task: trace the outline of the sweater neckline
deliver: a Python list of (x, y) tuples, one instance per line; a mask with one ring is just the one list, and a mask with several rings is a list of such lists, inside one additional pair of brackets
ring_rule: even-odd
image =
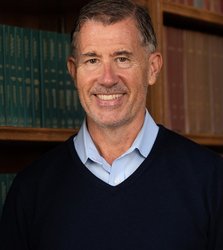
[(67, 143), (71, 155), (72, 161), (74, 164), (75, 170), (78, 171), (79, 176), (84, 179), (90, 184), (98, 187), (99, 188), (110, 191), (114, 191), (119, 190), (126, 187), (135, 184), (133, 183), (137, 183), (137, 179), (142, 175), (145, 170), (149, 170), (151, 164), (150, 164), (153, 160), (156, 154), (157, 148), (160, 143), (159, 142), (165, 129), (161, 126), (159, 124), (159, 131), (157, 137), (149, 155), (148, 156), (141, 164), (136, 171), (125, 180), (119, 184), (115, 186), (112, 186), (108, 184), (94, 175), (91, 171), (86, 168), (79, 158), (77, 153), (73, 144), (73, 135), (72, 137), (68, 139)]

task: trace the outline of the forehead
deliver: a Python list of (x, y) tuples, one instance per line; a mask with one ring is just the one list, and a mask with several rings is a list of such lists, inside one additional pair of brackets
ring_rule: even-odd
[(136, 23), (133, 19), (130, 18), (123, 20), (113, 24), (105, 25), (101, 22), (90, 20), (84, 23), (77, 37), (77, 45), (78, 49), (82, 51), (86, 49), (101, 48), (106, 47), (118, 46), (131, 46), (129, 47), (139, 46), (141, 43), (141, 38), (139, 30), (137, 28)]

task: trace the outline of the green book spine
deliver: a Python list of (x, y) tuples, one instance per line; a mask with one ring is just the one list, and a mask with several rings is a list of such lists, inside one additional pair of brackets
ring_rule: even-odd
[(13, 126), (17, 126), (18, 125), (19, 113), (18, 93), (17, 74), (17, 66), (16, 53), (17, 55), (16, 48), (16, 42), (17, 28), (12, 26), (9, 26), (9, 33), (10, 35), (9, 39), (10, 45), (9, 43), (10, 49), (9, 53), (10, 67), (10, 87), (12, 91), (9, 93), (11, 93), (10, 104), (10, 121), (9, 125)]
[[(71, 78), (71, 77), (66, 69), (64, 72), (65, 74), (66, 87), (67, 95), (66, 93), (68, 113), (67, 114), (67, 118), (68, 124), (67, 122), (67, 127), (72, 128), (79, 128), (81, 125), (84, 118), (84, 112), (79, 100), (78, 93), (75, 87), (75, 84)], [(65, 34), (64, 33), (65, 53), (65, 60), (70, 54), (70, 39), (69, 35)]]
[(15, 106), (16, 104), (16, 67), (15, 62), (16, 64), (15, 57), (15, 28), (11, 26), (5, 26), (4, 44), (5, 72), (5, 97), (6, 119), (6, 125), (9, 126), (13, 126), (17, 125), (17, 115), (16, 111), (17, 111)]
[(33, 52), (32, 54), (33, 46), (33, 30), (30, 29), (29, 32), (29, 48), (30, 64), (30, 80), (31, 102), (31, 113), (32, 127), (35, 127), (36, 116), (35, 111), (35, 93), (34, 88), (33, 71)]
[(25, 118), (26, 120), (25, 112), (26, 114), (25, 105), (25, 83), (24, 70), (25, 72), (24, 65), (24, 50), (23, 43), (24, 39), (23, 38), (23, 34), (24, 30), (21, 28), (17, 28), (16, 37), (16, 74), (17, 88), (16, 95), (17, 105), (17, 109), (18, 119), (17, 126), (21, 126), (19, 127), (25, 126)]
[(43, 45), (43, 31), (39, 31), (39, 57), (40, 67), (39, 65), (40, 73), (40, 97), (41, 115), (41, 127), (46, 127), (45, 109), (45, 97), (44, 86), (45, 88), (44, 79), (44, 71), (43, 58), (44, 54)]
[(57, 42), (57, 33), (53, 32), (48, 32), (49, 53), (48, 61), (49, 69), (48, 75), (49, 85), (49, 95), (50, 101), (49, 99), (50, 106), (49, 108), (50, 122), (49, 126), (54, 128), (58, 127), (57, 110), (58, 106), (57, 89), (57, 79), (58, 75), (57, 66), (57, 54), (58, 52), (56, 48)]
[(58, 66), (57, 73), (58, 71), (57, 80), (57, 86), (58, 104), (57, 108), (58, 126), (60, 128), (65, 127), (66, 122), (66, 118), (65, 113), (66, 112), (65, 107), (65, 87), (64, 74), (66, 62), (64, 56), (63, 44), (63, 40), (64, 38), (62, 34), (57, 34), (57, 52), (58, 50), (57, 57), (57, 63), (58, 61), (57, 68)]
[(0, 25), (0, 59), (0, 126), (2, 126), (6, 125), (5, 114), (5, 101), (4, 86), (5, 76), (4, 71), (4, 48), (3, 44), (4, 36), (4, 29), (3, 25)]
[(50, 93), (49, 74), (49, 63), (48, 65), (49, 51), (48, 32), (44, 31), (40, 31), (41, 36), (40, 37), (40, 48), (41, 46), (40, 53), (41, 75), (41, 102), (42, 122), (42, 126), (45, 127), (50, 127), (51, 122), (50, 111)]
[(194, 7), (199, 8), (200, 9), (204, 7), (204, 0), (194, 0)]
[(30, 37), (31, 37), (29, 29), (24, 29), (24, 34), (23, 38), (24, 42), (23, 44), (24, 48), (24, 72), (25, 92), (25, 96), (24, 100), (25, 110), (25, 126), (28, 127), (32, 127), (33, 122), (32, 121), (32, 96), (31, 77), (31, 49), (30, 51), (31, 46)]
[(31, 38), (32, 36), (31, 43), (31, 72), (32, 100), (32, 112), (33, 124), (32, 122), (33, 127), (40, 127), (41, 125), (41, 113), (40, 94), (40, 78), (39, 59), (39, 46), (40, 48), (39, 39), (39, 31), (35, 30), (31, 30)]
[[(66, 68), (64, 70), (64, 76), (66, 96), (65, 102), (66, 104), (66, 125), (64, 125), (68, 128), (73, 128), (74, 124), (74, 113), (73, 96), (74, 84)], [(66, 58), (69, 56), (70, 52), (70, 42), (68, 38), (68, 35), (64, 34), (63, 40), (64, 52), (64, 59), (66, 62)]]

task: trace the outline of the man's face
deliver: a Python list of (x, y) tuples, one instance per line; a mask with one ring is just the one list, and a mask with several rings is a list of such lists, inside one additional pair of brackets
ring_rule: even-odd
[(135, 22), (131, 19), (127, 19), (111, 25), (104, 25), (100, 22), (88, 21), (82, 26), (77, 38), (77, 56), (74, 64), (72, 74), (75, 80), (81, 103), (86, 112), (88, 125), (95, 125), (101, 127), (116, 127), (125, 125), (131, 122), (140, 123), (144, 117), (146, 101), (147, 89), (149, 82), (150, 60), (150, 56), (146, 48), (141, 45), (139, 32), (135, 26)]

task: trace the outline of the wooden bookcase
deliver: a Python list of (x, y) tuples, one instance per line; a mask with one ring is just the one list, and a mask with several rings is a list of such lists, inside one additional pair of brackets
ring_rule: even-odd
[[(26, 165), (46, 151), (53, 147), (57, 144), (65, 140), (71, 135), (77, 132), (77, 129), (62, 129), (32, 128), (0, 127), (0, 172), (10, 172), (17, 171)], [(67, 0), (52, 2), (50, 0), (40, 1), (35, 0), (31, 2), (24, 0), (19, 1), (11, 0), (1, 2), (0, 19), (0, 23), (5, 24), (62, 32), (70, 32), (75, 16), (82, 5), (88, 1), (69, 1)], [(137, 0), (149, 8), (156, 31), (159, 44), (159, 49), (162, 53), (164, 44), (163, 33), (164, 23), (181, 23), (182, 27), (185, 25), (196, 25), (198, 29), (204, 25), (217, 32), (221, 33), (223, 30), (223, 16), (219, 14), (213, 13), (205, 10), (201, 10), (191, 7), (165, 0)], [(149, 90), (147, 106), (155, 119), (158, 123), (166, 124), (166, 113), (165, 100), (166, 96), (165, 89), (165, 76), (162, 70), (159, 78), (158, 83)], [(223, 144), (223, 135), (205, 134), (184, 134), (198, 143), (212, 147), (218, 151), (222, 152)]]
[[(158, 40), (159, 50), (164, 54), (166, 40), (165, 39), (163, 30), (164, 30), (165, 25), (183, 29), (193, 30), (220, 36), (222, 37), (223, 31), (223, 14), (210, 11), (203, 9), (196, 8), (192, 6), (188, 6), (184, 4), (176, 3), (181, 1), (162, 0), (156, 1), (151, 1), (140, 1), (144, 4), (149, 8), (153, 21), (157, 35)], [(157, 84), (150, 89), (148, 96), (148, 106), (153, 116), (157, 122), (167, 125), (168, 121), (167, 122), (168, 117), (166, 104), (167, 95), (165, 87), (168, 83), (167, 81), (167, 77), (164, 72), (164, 68), (161, 73)], [(205, 133), (191, 133), (181, 132), (182, 134), (198, 143), (209, 147), (219, 152), (223, 153), (223, 134)], [(218, 81), (223, 82), (223, 77)], [(185, 0), (180, 2), (186, 2)], [(223, 92), (222, 97), (223, 99)]]

